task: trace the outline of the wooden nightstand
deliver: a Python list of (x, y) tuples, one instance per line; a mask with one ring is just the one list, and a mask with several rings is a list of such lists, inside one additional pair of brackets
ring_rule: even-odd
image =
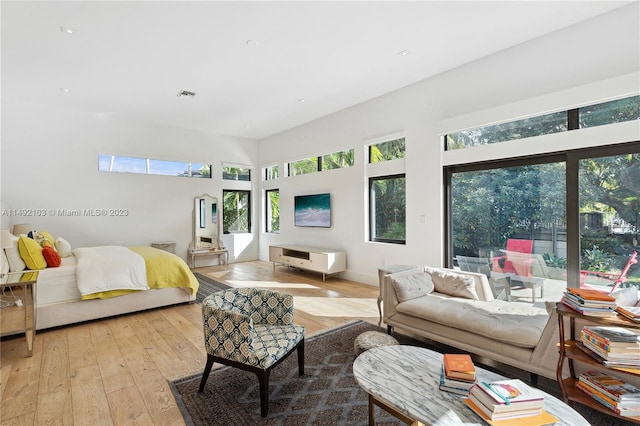
[(27, 343), (27, 352), (28, 356), (32, 356), (33, 350), (33, 344), (35, 336), (36, 314), (36, 290), (39, 271), (22, 271), (24, 272), (8, 273), (0, 278), (0, 286), (3, 296), (7, 296), (11, 295), (19, 298), (21, 303), (0, 309), (0, 334), (4, 335), (24, 331)]
[(157, 242), (153, 242), (151, 243), (151, 247), (152, 247), (166, 251), (175, 254), (175, 250), (176, 242), (174, 241), (161, 241)]

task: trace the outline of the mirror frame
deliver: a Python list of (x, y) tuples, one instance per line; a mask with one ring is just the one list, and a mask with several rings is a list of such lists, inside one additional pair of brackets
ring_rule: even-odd
[[(192, 240), (191, 245), (192, 249), (202, 249), (206, 248), (211, 249), (218, 249), (220, 246), (220, 209), (218, 205), (218, 198), (205, 193), (194, 197), (192, 216)], [(199, 234), (197, 230), (206, 229), (206, 212), (212, 210), (207, 204), (208, 199), (210, 201), (209, 205), (216, 205), (215, 235), (212, 238), (212, 247), (199, 247), (198, 242), (198, 236), (204, 234)], [(205, 213), (204, 220), (202, 215), (203, 211)]]

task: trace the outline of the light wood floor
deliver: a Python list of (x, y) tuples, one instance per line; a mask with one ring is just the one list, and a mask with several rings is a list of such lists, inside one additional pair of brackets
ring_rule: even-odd
[[(0, 344), (0, 425), (120, 425), (127, 424), (158, 425), (184, 425), (167, 381), (202, 372), (206, 357), (203, 345), (201, 312), (198, 304), (192, 304), (159, 309), (45, 331), (37, 333), (32, 357), (26, 357), (26, 344), (24, 338), (5, 339)], [(221, 267), (200, 268), (196, 270), (235, 287), (247, 286), (262, 287), (294, 294), (295, 322), (305, 326), (307, 336), (349, 321), (360, 319), (375, 323), (379, 320), (376, 302), (378, 287), (329, 277), (324, 283), (320, 274), (290, 270), (279, 266), (274, 273), (272, 263), (256, 261), (229, 265), (228, 269)]]

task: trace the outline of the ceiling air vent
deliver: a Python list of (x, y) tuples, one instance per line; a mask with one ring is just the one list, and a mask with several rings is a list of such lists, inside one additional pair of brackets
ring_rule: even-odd
[(178, 97), (182, 97), (193, 98), (196, 94), (196, 93), (191, 91), (185, 90), (180, 90), (177, 95)]

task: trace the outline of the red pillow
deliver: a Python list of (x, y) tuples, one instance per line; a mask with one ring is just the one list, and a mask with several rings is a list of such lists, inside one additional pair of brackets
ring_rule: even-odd
[(53, 248), (49, 246), (45, 246), (42, 250), (42, 253), (46, 262), (48, 267), (56, 267), (60, 266), (61, 262), (61, 258), (58, 254)]

